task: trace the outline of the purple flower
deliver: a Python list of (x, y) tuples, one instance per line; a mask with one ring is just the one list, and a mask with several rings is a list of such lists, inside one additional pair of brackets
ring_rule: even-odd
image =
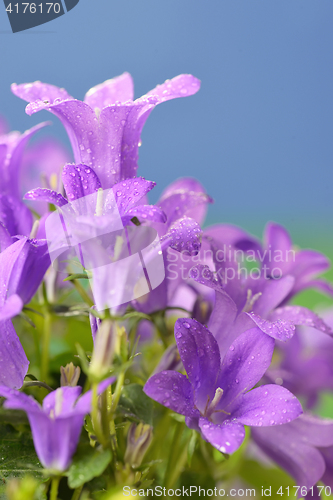
[[(295, 334), (291, 340), (284, 344), (278, 344), (279, 357), (277, 357), (278, 363), (273, 365), (267, 373), (268, 378), (284, 386), (294, 394), (303, 398), (308, 409), (312, 409), (316, 404), (321, 391), (333, 391), (333, 339), (318, 331), (315, 335), (311, 328), (303, 327), (298, 327)], [(329, 326), (333, 326), (333, 311), (330, 309), (323, 313), (323, 318)]]
[(29, 235), (32, 225), (32, 215), (26, 205), (21, 201), (20, 186), (22, 160), (24, 149), (29, 139), (38, 131), (47, 124), (43, 123), (34, 127), (23, 134), (15, 131), (5, 135), (0, 135), (0, 220), (11, 236), (19, 235)]
[[(65, 471), (68, 467), (74, 454), (80, 437), (85, 415), (90, 412), (92, 396), (91, 390), (79, 398), (82, 388), (68, 386), (59, 388), (46, 396), (42, 407), (31, 397), (23, 393), (0, 386), (0, 395), (7, 399), (4, 404), (4, 408), (22, 410), (26, 412), (29, 420), (36, 452), (42, 464), (46, 468), (59, 472)], [(102, 382), (99, 386), (99, 393), (103, 392), (106, 388), (114, 382), (114, 377)]]
[(132, 78), (127, 72), (120, 76), (108, 81), (89, 90), (82, 102), (74, 99), (63, 89), (39, 82), (19, 85), (13, 84), (11, 89), (15, 95), (29, 102), (26, 112), (30, 115), (44, 109), (50, 111), (60, 119), (65, 127), (73, 148), (75, 163), (93, 167), (101, 182), (103, 189), (109, 188), (118, 182), (136, 175), (141, 132), (147, 118), (157, 104), (174, 98), (192, 95), (198, 91), (200, 86), (200, 81), (191, 75), (180, 75), (158, 86), (139, 99), (133, 101), (133, 85)]
[[(333, 483), (333, 421), (304, 414), (295, 420), (287, 424), (275, 429), (269, 428), (258, 428), (252, 429), (251, 435), (256, 444), (265, 452), (265, 454), (296, 479), (296, 483), (300, 486), (309, 489), (315, 485), (319, 480), (332, 487)], [(312, 494), (311, 490), (305, 498), (321, 498), (315, 486)]]
[(167, 187), (156, 204), (165, 214), (167, 219), (165, 224), (153, 224), (159, 235), (161, 240), (165, 264), (166, 278), (160, 286), (134, 303), (134, 307), (142, 312), (149, 313), (162, 309), (170, 305), (178, 306), (183, 304), (173, 302), (177, 292), (184, 283), (184, 279), (189, 269), (194, 265), (193, 257), (200, 249), (202, 232), (200, 226), (203, 222), (208, 206), (213, 200), (208, 196), (203, 187), (197, 180), (190, 178), (180, 178)]
[(290, 422), (302, 413), (301, 405), (295, 397), (283, 387), (272, 385), (267, 385), (251, 390), (260, 380), (270, 364), (275, 342), (256, 328), (249, 330), (235, 340), (221, 363), (219, 348), (215, 339), (209, 330), (196, 321), (189, 319), (178, 319), (175, 326), (175, 335), (181, 359), (187, 374), (186, 376), (174, 371), (164, 371), (153, 376), (148, 380), (144, 388), (145, 393), (153, 399), (176, 412), (185, 415), (188, 426), (199, 431), (203, 438), (223, 453), (234, 453), (242, 443), (245, 435), (244, 425), (255, 426), (271, 426)]

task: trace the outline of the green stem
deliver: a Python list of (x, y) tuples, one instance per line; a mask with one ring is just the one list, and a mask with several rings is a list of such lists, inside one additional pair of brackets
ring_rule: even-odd
[(90, 298), (88, 294), (84, 288), (78, 280), (75, 279), (70, 282), (74, 285), (74, 286), (78, 292), (85, 303), (91, 307), (94, 305), (94, 301)]
[(42, 381), (46, 381), (48, 377), (49, 361), (49, 351), (51, 331), (51, 315), (46, 308), (44, 315), (43, 341), (42, 349), (41, 370), (41, 377)]
[(83, 487), (83, 485), (81, 486), (77, 488), (76, 488), (74, 492), (71, 500), (79, 500), (79, 498), (80, 498)]
[(117, 443), (117, 439), (115, 426), (114, 419), (116, 409), (118, 405), (125, 378), (125, 372), (121, 372), (118, 377), (116, 386), (114, 394), (113, 393), (109, 417), (109, 422), (111, 438), (111, 444), (114, 457), (116, 457)]
[(187, 459), (187, 446), (189, 439), (184, 442), (182, 438), (184, 433), (184, 423), (177, 423), (171, 448), (171, 454), (170, 452), (168, 463), (165, 474), (164, 483), (166, 488), (169, 489), (173, 487), (181, 473), (186, 463)]
[(92, 410), (91, 415), (94, 431), (98, 440), (102, 445), (105, 449), (106, 447), (106, 443), (103, 432), (100, 422), (99, 418), (98, 399), (98, 383), (93, 382), (92, 387)]
[(61, 477), (59, 476), (57, 476), (52, 478), (50, 496), (50, 500), (57, 500), (58, 496), (58, 490), (59, 484)]

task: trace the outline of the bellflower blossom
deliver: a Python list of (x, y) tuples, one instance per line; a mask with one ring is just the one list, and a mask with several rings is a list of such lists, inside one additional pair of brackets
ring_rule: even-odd
[[(50, 393), (44, 398), (42, 407), (31, 397), (23, 393), (0, 386), (0, 395), (6, 398), (5, 408), (22, 410), (27, 413), (37, 454), (44, 467), (60, 473), (67, 469), (78, 444), (85, 416), (91, 411), (92, 394), (90, 390), (79, 398), (82, 390), (80, 386), (72, 387), (68, 386), (62, 387)], [(99, 384), (98, 393), (102, 392), (114, 382), (115, 378), (109, 378)]]
[(4, 135), (0, 135), (0, 211), (1, 215), (0, 222), (4, 225), (11, 236), (20, 235), (29, 235), (32, 227), (32, 214), (26, 205), (21, 201), (20, 184), (21, 175), (20, 170), (22, 166), (24, 149), (29, 139), (37, 132), (46, 125), (46, 122), (36, 126), (22, 134), (18, 132), (14, 132)]
[(221, 363), (219, 348), (217, 343), (210, 331), (195, 320), (187, 319), (178, 319), (175, 326), (175, 336), (181, 359), (187, 374), (186, 376), (174, 371), (163, 371), (151, 377), (147, 382), (144, 388), (145, 393), (153, 399), (176, 412), (186, 416), (186, 422), (189, 427), (199, 431), (204, 439), (222, 452), (230, 454), (237, 450), (244, 440), (245, 434), (244, 425), (255, 426), (265, 426), (280, 425), (296, 418), (302, 413), (302, 408), (296, 397), (283, 387), (272, 385), (267, 385), (251, 390), (260, 380), (270, 364), (274, 346), (274, 340), (264, 334), (257, 328), (251, 329), (236, 339)]
[[(263, 452), (279, 466), (286, 470), (287, 473), (293, 476), (299, 486), (308, 490), (308, 494), (304, 498), (321, 498), (317, 490), (314, 486), (318, 481), (322, 481), (325, 485), (333, 486), (333, 421), (305, 414), (293, 421), (275, 429), (269, 427), (252, 429), (252, 438), (256, 444)], [(312, 492), (310, 488), (314, 487)]]
[(200, 88), (200, 81), (191, 75), (180, 75), (158, 86), (140, 98), (133, 101), (133, 82), (131, 77), (128, 73), (124, 74), (94, 87), (87, 92), (83, 102), (72, 98), (65, 90), (51, 85), (39, 82), (18, 85), (12, 84), (12, 92), (29, 103), (25, 111), (30, 115), (42, 110), (48, 110), (59, 118), (65, 127), (72, 145), (76, 164), (83, 164), (94, 169), (102, 184), (103, 189), (107, 189), (122, 180), (136, 176), (137, 169), (138, 151), (142, 129), (149, 115), (156, 105), (174, 98), (194, 95)]

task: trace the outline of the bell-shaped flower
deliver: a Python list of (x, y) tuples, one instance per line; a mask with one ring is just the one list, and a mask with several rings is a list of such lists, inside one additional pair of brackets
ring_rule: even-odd
[(187, 375), (172, 371), (164, 371), (152, 376), (147, 382), (144, 388), (145, 393), (153, 399), (176, 412), (186, 416), (186, 422), (189, 427), (198, 430), (203, 438), (223, 453), (231, 454), (239, 448), (245, 436), (244, 425), (255, 426), (274, 426), (284, 424), (298, 417), (302, 412), (301, 405), (294, 395), (284, 388), (276, 385), (265, 385), (252, 389), (260, 380), (270, 364), (274, 347), (274, 340), (261, 332), (258, 328), (253, 328), (237, 338), (230, 347), (222, 362), (217, 342), (209, 330), (193, 319), (178, 319), (175, 326), (175, 336), (181, 359)]
[(251, 436), (256, 445), (272, 460), (294, 478), (300, 489), (297, 495), (308, 499), (321, 498), (320, 491), (316, 486), (317, 482), (321, 481), (332, 488), (333, 484), (333, 420), (324, 419), (307, 414), (306, 413), (293, 421), (275, 429), (266, 427), (252, 429)]
[(124, 74), (94, 87), (87, 92), (83, 102), (72, 98), (65, 90), (48, 84), (37, 82), (19, 85), (12, 84), (12, 92), (29, 103), (25, 111), (30, 115), (41, 110), (48, 110), (61, 120), (67, 132), (73, 148), (75, 163), (84, 165), (93, 168), (101, 181), (103, 189), (107, 189), (122, 180), (136, 176), (138, 165), (138, 151), (141, 141), (141, 132), (149, 115), (156, 105), (171, 99), (193, 95), (199, 90), (200, 81), (191, 75), (180, 75), (158, 86), (139, 99), (133, 100), (133, 82), (131, 77), (128, 73)]
[[(91, 411), (92, 395), (91, 390), (79, 398), (82, 390), (80, 386), (73, 387), (67, 386), (61, 387), (45, 396), (42, 407), (31, 397), (21, 392), (15, 391), (0, 385), (0, 395), (6, 398), (4, 408), (22, 410), (26, 412), (31, 428), (35, 449), (40, 461), (44, 467), (55, 472), (62, 472), (67, 469), (76, 450), (79, 440), (85, 416)], [(102, 392), (115, 381), (113, 377), (99, 384), (98, 393)]]

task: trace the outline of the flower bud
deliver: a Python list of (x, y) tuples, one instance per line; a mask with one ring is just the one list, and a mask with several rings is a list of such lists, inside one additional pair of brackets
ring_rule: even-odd
[(152, 374), (153, 375), (161, 372), (167, 370), (172, 370), (176, 371), (182, 368), (182, 364), (178, 349), (176, 344), (173, 344), (166, 349), (159, 362)]
[(116, 325), (111, 320), (107, 319), (100, 324), (96, 334), (93, 352), (89, 369), (90, 374), (97, 379), (103, 378), (110, 370), (115, 352), (117, 336), (115, 335)]
[(72, 362), (63, 367), (63, 366), (60, 367), (61, 377), (61, 386), (69, 386), (73, 387), (76, 386), (79, 379), (80, 375), (81, 372), (80, 367), (76, 367)]
[(143, 459), (146, 452), (150, 445), (153, 438), (153, 431), (152, 427), (147, 424), (139, 423), (138, 425), (133, 423), (130, 427), (128, 432), (127, 439), (127, 446), (124, 459), (126, 463), (133, 467), (137, 467), (141, 465)]

